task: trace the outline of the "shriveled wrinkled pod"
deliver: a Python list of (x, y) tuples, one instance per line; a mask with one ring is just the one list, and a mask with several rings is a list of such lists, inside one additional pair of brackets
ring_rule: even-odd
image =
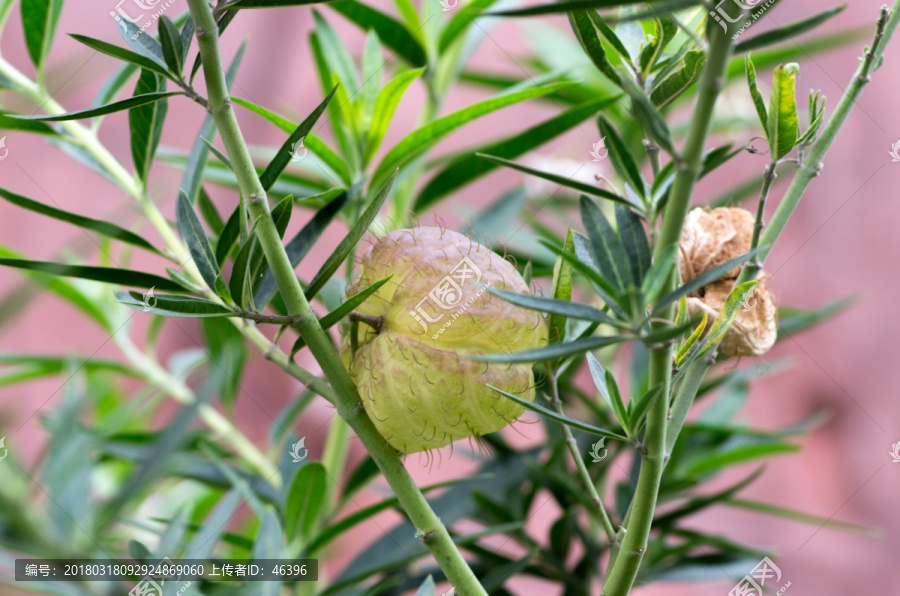
[[(679, 264), (682, 280), (686, 282), (708, 270), (749, 251), (752, 240), (754, 217), (749, 211), (739, 208), (721, 208), (713, 209), (697, 208), (688, 213), (680, 241)], [(756, 276), (759, 283), (744, 301), (740, 311), (718, 347), (719, 353), (729, 356), (757, 356), (766, 352), (774, 345), (777, 335), (777, 309), (772, 295), (767, 286), (769, 276), (763, 270)], [(689, 312), (694, 315), (704, 311), (709, 313), (710, 320), (715, 320), (733, 287), (742, 267), (738, 266), (731, 269), (721, 278), (692, 293), (687, 300)]]
[[(739, 312), (718, 347), (718, 352), (727, 356), (758, 356), (768, 351), (775, 343), (777, 336), (777, 311), (772, 295), (767, 286), (768, 276), (761, 272), (757, 279), (759, 283), (745, 299)], [(707, 311), (711, 322), (715, 320), (734, 286), (734, 279), (722, 279), (707, 285), (699, 292), (687, 299), (688, 310), (692, 316)]]
[(374, 326), (361, 323), (357, 327), (355, 355), (348, 334), (342, 343), (341, 354), (358, 386), (364, 408), (380, 433), (394, 448), (407, 454), (445, 446), (454, 441), (498, 431), (524, 413), (523, 407), (487, 388), (487, 383), (531, 402), (535, 396), (531, 365), (474, 362), (461, 357), (468, 354), (522, 351), (547, 344), (547, 328), (542, 313), (520, 308), (486, 292), (485, 287), (529, 294), (529, 288), (514, 267), (494, 252), (458, 233), (431, 227), (397, 230), (379, 239), (362, 254), (358, 279), (347, 289), (351, 297), (383, 278), (394, 276), (355, 310), (378, 324)]
[[(695, 207), (686, 217), (681, 237), (679, 265), (682, 278), (685, 282), (705, 271), (748, 252), (750, 248), (755, 217), (748, 211), (740, 208), (718, 208), (710, 210)], [(740, 265), (726, 272), (725, 278), (734, 278), (739, 274)]]

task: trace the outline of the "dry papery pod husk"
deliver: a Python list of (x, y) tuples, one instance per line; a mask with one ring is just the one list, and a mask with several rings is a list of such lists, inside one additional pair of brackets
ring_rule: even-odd
[[(773, 297), (767, 286), (769, 275), (761, 271), (757, 277), (758, 283), (744, 301), (735, 319), (718, 346), (718, 353), (728, 356), (759, 356), (768, 351), (775, 343), (777, 336), (777, 311)], [(711, 322), (717, 317), (734, 286), (734, 279), (721, 279), (702, 288), (687, 298), (688, 310), (691, 316), (707, 312)]]
[[(748, 252), (750, 248), (755, 218), (749, 211), (739, 208), (694, 208), (686, 217), (680, 241), (679, 267), (683, 281), (687, 281), (710, 269)], [(725, 274), (724, 278), (736, 278), (740, 271), (741, 266), (736, 266)]]
[(543, 314), (514, 305), (486, 291), (485, 287), (530, 295), (528, 285), (512, 265), (490, 249), (461, 234), (433, 227), (396, 230), (378, 239), (362, 254), (358, 279), (348, 288), (347, 295), (351, 297), (383, 278), (394, 276), (356, 309), (358, 313), (381, 320), (379, 328), (358, 324), (355, 355), (347, 333), (340, 354), (357, 384), (363, 406), (377, 429), (396, 450), (407, 454), (439, 448), (457, 440), (498, 431), (521, 415), (525, 408), (487, 388), (487, 384), (532, 402), (536, 391), (531, 364), (485, 363), (466, 359), (464, 355), (520, 351), (546, 346), (548, 331)]

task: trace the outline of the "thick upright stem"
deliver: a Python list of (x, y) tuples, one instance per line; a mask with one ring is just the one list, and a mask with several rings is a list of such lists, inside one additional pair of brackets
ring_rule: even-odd
[[(647, 548), (662, 475), (666, 459), (666, 435), (673, 357), (672, 344), (651, 350), (649, 369), (650, 387), (662, 386), (663, 390), (648, 410), (644, 445), (645, 449), (631, 511), (631, 515), (620, 546), (608, 572), (602, 593), (606, 596), (625, 596), (630, 592)], [(678, 242), (702, 164), (702, 156), (711, 125), (715, 103), (724, 85), (725, 74), (732, 50), (732, 39), (714, 24), (710, 29), (710, 45), (707, 62), (700, 82), (698, 99), (682, 154), (678, 159), (677, 171), (655, 249), (655, 259), (661, 258), (665, 248)], [(673, 271), (664, 293), (674, 290), (677, 279)], [(675, 307), (670, 306), (661, 315), (661, 319), (672, 320)], [(662, 327), (665, 323), (653, 323), (654, 330)]]
[(214, 118), (236, 175), (242, 195), (249, 200), (249, 210), (256, 221), (258, 238), (283, 298), (289, 315), (298, 317), (295, 327), (308, 346), (334, 389), (338, 414), (350, 425), (367, 448), (425, 543), (458, 593), (464, 595), (487, 595), (453, 542), (446, 528), (431, 508), (402, 463), (398, 455), (379, 434), (361, 406), (354, 382), (339, 357), (333, 343), (319, 323), (306, 298), (283, 246), (270, 212), (265, 191), (260, 182), (230, 103), (219, 48), (216, 22), (206, 0), (187, 0), (197, 29), (198, 44), (203, 61), (210, 111)]

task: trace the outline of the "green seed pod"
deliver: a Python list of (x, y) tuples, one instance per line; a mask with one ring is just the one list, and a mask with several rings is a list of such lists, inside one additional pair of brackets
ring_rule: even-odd
[(482, 435), (500, 430), (523, 413), (525, 408), (487, 388), (488, 384), (532, 402), (534, 395), (534, 379), (530, 365), (475, 362), (465, 359), (464, 355), (528, 350), (547, 344), (547, 329), (542, 313), (517, 307), (487, 292), (486, 287), (528, 294), (530, 290), (514, 267), (489, 249), (456, 232), (430, 227), (397, 230), (379, 239), (362, 255), (359, 278), (347, 290), (350, 297), (387, 276), (394, 277), (356, 309), (359, 314), (378, 320), (377, 328), (361, 323), (357, 328), (356, 351), (352, 354), (349, 333), (344, 339), (341, 354), (358, 386), (364, 408), (380, 433), (400, 452), (413, 453), (441, 447), (463, 438)]

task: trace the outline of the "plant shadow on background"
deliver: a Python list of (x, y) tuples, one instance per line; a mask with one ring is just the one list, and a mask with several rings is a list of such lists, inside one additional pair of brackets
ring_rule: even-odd
[[(117, 43), (72, 34), (82, 45), (121, 62), (89, 108), (71, 113), (53, 99), (43, 79), (63, 0), (0, 0), (0, 29), (19, 4), (33, 79), (0, 58), (0, 89), (33, 103), (32, 115), (0, 110), (0, 132), (37, 135), (105, 178), (137, 205), (163, 244), (151, 244), (140, 232), (57, 208), (0, 187), (5, 203), (80, 227), (97, 236), (98, 253), (58, 262), (36, 261), (0, 245), (0, 265), (20, 270), (26, 281), (0, 302), (0, 320), (7, 321), (37, 292), (52, 293), (107, 332), (123, 357), (115, 360), (66, 354), (2, 354), (3, 387), (51, 376), (68, 380), (54, 406), (37, 414), (50, 442), (33, 466), (20, 461), (7, 428), (9, 455), (0, 465), (0, 561), (10, 570), (15, 558), (319, 559), (318, 582), (195, 581), (163, 587), (177, 594), (436, 594), (442, 581), (457, 594), (513, 594), (510, 578), (539, 577), (565, 595), (626, 595), (634, 585), (666, 580), (741, 580), (768, 552), (690, 528), (690, 516), (719, 505), (821, 524), (826, 520), (739, 496), (764, 470), (761, 459), (798, 449), (798, 439), (823, 420), (819, 414), (778, 430), (754, 429), (737, 420), (752, 380), (783, 366), (735, 363), (740, 356), (760, 356), (777, 341), (818, 324), (847, 306), (846, 299), (806, 311), (773, 305), (762, 266), (869, 77), (877, 70), (900, 13), (884, 8), (874, 28), (821, 36), (809, 32), (842, 12), (838, 7), (763, 33), (754, 24), (779, 1), (747, 7), (740, 2), (582, 0), (526, 7), (503, 1), (444, 2), (397, 0), (389, 12), (350, 0), (294, 9), (299, 0), (187, 0), (189, 12), (160, 16), (156, 35), (121, 9), (109, 25), (122, 35)], [(356, 341), (358, 326), (382, 324), (360, 313), (391, 276), (347, 292), (363, 237), (408, 228), (481, 177), (500, 171), (544, 179), (553, 191), (514, 186), (471, 219), (471, 236), (510, 240), (490, 248), (515, 258), (522, 281), (545, 286), (544, 296), (486, 288), (491, 297), (542, 314), (549, 340), (536, 348), (462, 354), (485, 365), (533, 366), (536, 395), (525, 398), (496, 387), (492, 396), (537, 414), (545, 438), (538, 447), (516, 448), (497, 432), (478, 437), (477, 473), (419, 488), (360, 403), (358, 371), (352, 376), (338, 354), (337, 332)], [(309, 40), (322, 100), (300, 123), (229, 92), (246, 47), (224, 62), (217, 41), (250, 9), (316, 10)], [(231, 414), (252, 349), (307, 388), (274, 420), (265, 446), (248, 441)], [(822, 94), (812, 91), (804, 114), (794, 89), (799, 59), (872, 36), (845, 94), (827, 115)], [(596, 127), (595, 159), (608, 159), (616, 176), (590, 183), (516, 160), (575, 127)], [(560, 112), (504, 138), (435, 158), (431, 148), (460, 127), (522, 102), (540, 102)], [(470, 58), (499, 19), (512, 19), (532, 32), (519, 78), (482, 70)], [(765, 171), (704, 203), (714, 211), (690, 211), (696, 182), (747, 153), (764, 154)], [(363, 523), (389, 509), (406, 517), (339, 570), (324, 568), (337, 545)], [(320, 461), (307, 460), (303, 442), (291, 430), (306, 408), (321, 396), (337, 409)], [(195, 102), (201, 126), (189, 153), (158, 149), (169, 101)], [(160, 331), (180, 318), (198, 318), (205, 345), (161, 364), (155, 350)], [(15, 581), (4, 575), (9, 586), (45, 594), (119, 594), (141, 581)], [(420, 125), (388, 149), (381, 146), (403, 96), (412, 85), (425, 89)], [(183, 171), (175, 213), (161, 213), (147, 188), (154, 162)], [(105, 114), (128, 111), (132, 163), (111, 153), (97, 138)], [(284, 131), (283, 146), (250, 153), (234, 112)], [(714, 111), (724, 88), (748, 89), (759, 119)], [(318, 270), (304, 259), (335, 224), (349, 230)], [(365, 50), (356, 60), (331, 25), (344, 18), (365, 34)], [(469, 86), (489, 96), (454, 112), (442, 108), (449, 90)], [(525, 522), (550, 499), (559, 511), (545, 536)], [(704, 239), (711, 218), (726, 217), (742, 241)], [(382, 476), (394, 495), (361, 508), (355, 498)], [(791, 180), (772, 216), (763, 223), (764, 208), (777, 173)], [(156, 274), (127, 268), (136, 249), (160, 259)], [(160, 429), (148, 424), (168, 396), (181, 407)], [(748, 461), (759, 466), (724, 489), (721, 474)], [(348, 470), (348, 442), (359, 439), (369, 454)], [(284, 237), (295, 209), (305, 211), (306, 224), (293, 237)], [(708, 148), (708, 136), (719, 131), (746, 141)], [(308, 349), (324, 374), (318, 377), (294, 359)], [(152, 316), (146, 337), (132, 338), (130, 322)], [(769, 101), (756, 73), (772, 71)], [(177, 511), (153, 505), (180, 494)], [(228, 200), (215, 204), (207, 190), (215, 186)], [(748, 211), (732, 209), (753, 196), (758, 202)], [(866, 533), (868, 529), (832, 522), (837, 529)], [(697, 401), (706, 402), (701, 414), (686, 418)], [(569, 30), (541, 23), (550, 14)]]

